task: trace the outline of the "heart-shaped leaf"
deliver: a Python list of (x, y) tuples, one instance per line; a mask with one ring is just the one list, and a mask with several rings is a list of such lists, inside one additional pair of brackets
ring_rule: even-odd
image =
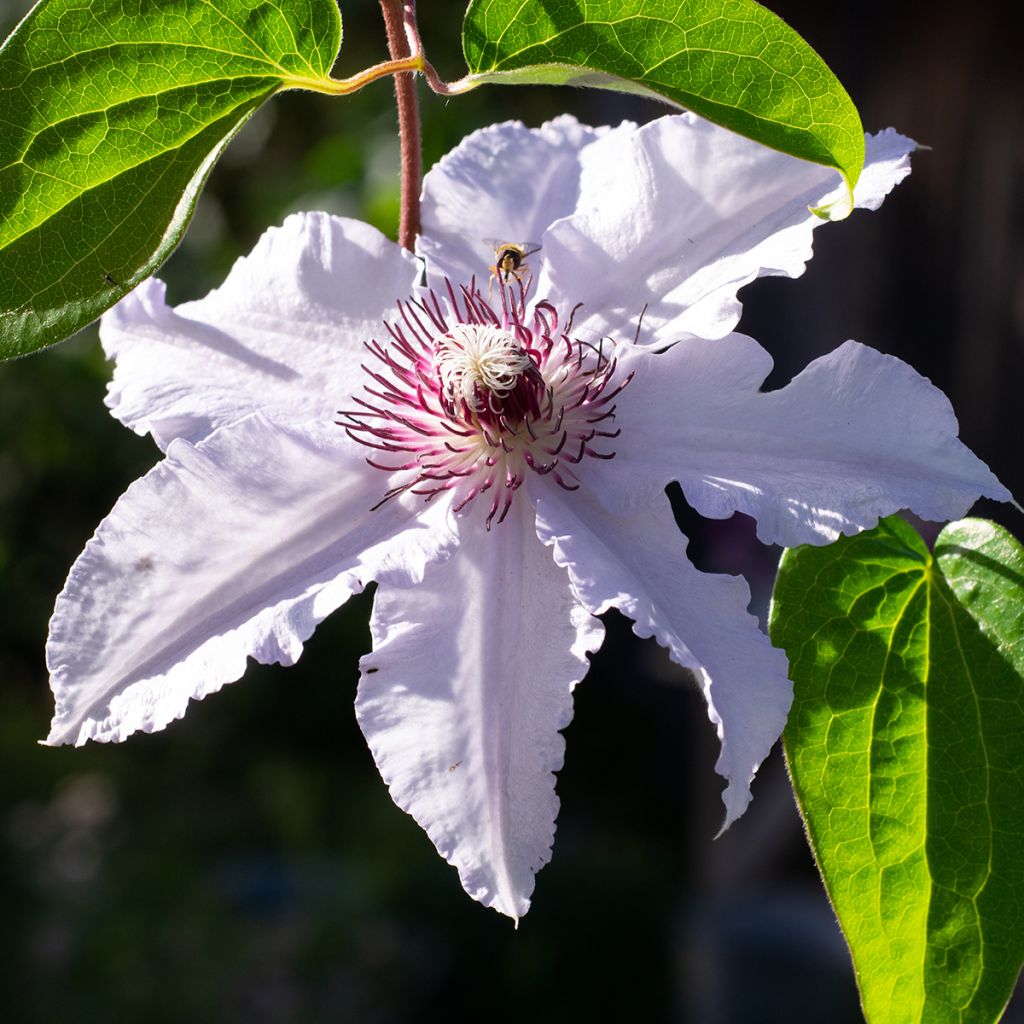
[(159, 267), (180, 240), (211, 166), (247, 118), (277, 90), (323, 82), (341, 46), (341, 20), (335, 0), (277, 0), (273, 3), (231, 0), (41, 0), (0, 49), (0, 357), (12, 357), (60, 341), (96, 317)]
[(993, 523), (968, 519), (944, 528), (931, 554), (913, 528), (894, 516), (868, 532), (823, 548), (804, 547), (784, 553), (773, 597), (770, 635), (789, 655), (796, 696), (784, 739), (791, 776), (820, 871), (851, 950), (866, 1018), (872, 1024), (991, 1024), (1000, 1018), (1024, 959), (1024, 627), (1024, 549)]

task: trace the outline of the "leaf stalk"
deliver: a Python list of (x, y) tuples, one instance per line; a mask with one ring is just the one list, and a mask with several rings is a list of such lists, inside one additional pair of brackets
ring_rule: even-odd
[(389, 75), (407, 72), (415, 72), (423, 70), (423, 59), (421, 55), (411, 55), (400, 59), (381, 62), (348, 78), (338, 79), (329, 77), (315, 78), (299, 76), (289, 76), (284, 79), (283, 89), (304, 89), (328, 95), (342, 96), (351, 94), (371, 83)]

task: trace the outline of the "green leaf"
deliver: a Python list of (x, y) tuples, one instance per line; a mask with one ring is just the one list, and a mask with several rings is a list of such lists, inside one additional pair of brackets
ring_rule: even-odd
[(207, 175), (222, 150), (251, 114), (281, 88), (322, 87), (341, 44), (341, 20), (335, 0), (88, 0), (41, 0), (0, 49), (0, 358), (21, 355), (62, 339), (88, 323), (153, 272), (173, 250), (183, 234)]
[(858, 113), (846, 92), (819, 56), (780, 18), (751, 0), (471, 0), (463, 27), (463, 49), (470, 72), (464, 87), (483, 82), (584, 85), (655, 96), (690, 109), (714, 122), (784, 153), (838, 169), (851, 193), (864, 162), (864, 137)]
[(798, 548), (784, 553), (773, 598), (770, 635), (789, 655), (796, 696), (784, 739), (791, 777), (823, 879), (851, 950), (866, 1017), (871, 1024), (986, 1024), (1000, 1019), (1024, 957), (1024, 549), (999, 526), (980, 520), (965, 520), (943, 529), (932, 555), (911, 526), (893, 516), (874, 530), (824, 548)]

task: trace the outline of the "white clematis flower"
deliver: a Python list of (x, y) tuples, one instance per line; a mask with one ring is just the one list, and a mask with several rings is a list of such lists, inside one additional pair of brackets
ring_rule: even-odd
[[(358, 719), (393, 798), (423, 826), (473, 897), (515, 918), (527, 911), (536, 872), (550, 857), (557, 806), (553, 773), (561, 767), (572, 692), (604, 634), (596, 615), (617, 607), (699, 677), (723, 747), (716, 768), (725, 779), (726, 826), (746, 808), (751, 778), (783, 727), (792, 696), (785, 659), (758, 629), (742, 578), (699, 573), (688, 561), (663, 488), (679, 480), (690, 503), (708, 516), (752, 515), (765, 542), (822, 544), (906, 506), (934, 520), (959, 517), (979, 495), (1009, 497), (994, 476), (956, 438), (957, 424), (944, 395), (900, 361), (851, 342), (816, 362), (780, 391), (759, 392), (772, 360), (753, 340), (731, 332), (739, 315), (738, 288), (761, 274), (800, 274), (818, 221), (807, 211), (834, 198), (836, 177), (684, 115), (596, 132), (564, 117), (535, 131), (510, 123), (475, 133), (431, 171), (425, 182), (422, 247), (433, 291), (419, 289), (420, 262), (364, 224), (320, 214), (296, 215), (266, 234), (220, 288), (202, 300), (169, 309), (161, 282), (149, 280), (106, 316), (100, 334), (116, 369), (107, 402), (116, 417), (166, 450), (166, 458), (124, 494), (74, 566), (53, 617), (47, 654), (57, 706), (49, 743), (121, 740), (135, 730), (156, 731), (244, 671), (247, 659), (292, 664), (318, 622), (373, 579), (379, 583), (356, 703)], [(891, 132), (871, 139), (857, 203), (872, 208), (908, 171), (909, 141)], [(517, 277), (489, 282), (487, 235), (544, 245)]]

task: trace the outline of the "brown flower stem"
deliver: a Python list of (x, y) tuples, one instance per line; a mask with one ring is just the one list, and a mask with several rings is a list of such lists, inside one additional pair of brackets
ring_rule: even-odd
[[(399, 72), (394, 75), (401, 148), (401, 203), (398, 242), (411, 252), (420, 229), (421, 142), (420, 122), (414, 72)], [(387, 33), (390, 54), (393, 61), (402, 61), (413, 56), (411, 40), (419, 41), (416, 27), (415, 0), (380, 0)]]

